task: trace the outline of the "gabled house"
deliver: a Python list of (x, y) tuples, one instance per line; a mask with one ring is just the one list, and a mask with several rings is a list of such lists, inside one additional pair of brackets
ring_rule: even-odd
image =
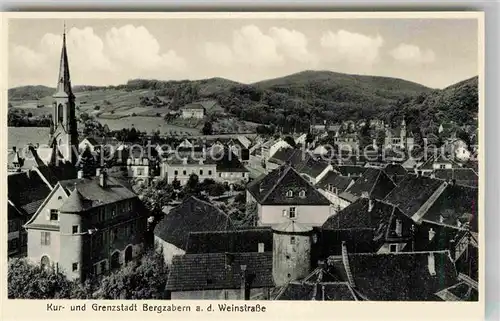
[(367, 198), (360, 198), (355, 202), (329, 218), (322, 226), (322, 240), (321, 242), (324, 256), (337, 255), (341, 253), (341, 244), (345, 243), (352, 253), (383, 253), (407, 251), (412, 251), (412, 244), (413, 234), (412, 230), (414, 222), (399, 211), (397, 207), (383, 202)]
[(154, 229), (154, 236), (155, 242), (161, 249), (166, 262), (170, 264), (174, 255), (181, 255), (185, 253), (188, 245), (188, 239), (191, 232), (203, 232), (224, 231), (232, 228), (232, 222), (228, 215), (211, 203), (201, 200), (192, 195), (177, 206), (171, 209), (156, 225)]
[(99, 176), (89, 178), (80, 176), (76, 179), (59, 181), (33, 216), (25, 225), (28, 232), (28, 259), (36, 264), (40, 264), (46, 268), (52, 267), (62, 272), (70, 279), (85, 280), (88, 276), (102, 274), (111, 269), (115, 269), (132, 260), (142, 249), (147, 241), (147, 221), (149, 214), (142, 205), (136, 194), (103, 171)]
[(437, 169), (449, 169), (462, 168), (462, 165), (457, 162), (452, 158), (441, 154), (436, 156), (431, 156), (424, 161), (418, 168), (418, 171), (423, 174), (431, 173)]
[(7, 176), (8, 220), (9, 224), (8, 228), (9, 232), (9, 255), (25, 255), (27, 244), (27, 233), (23, 226), (37, 211), (45, 199), (51, 193), (51, 185), (42, 178), (37, 171), (31, 170), (29, 171), (16, 173)]
[(359, 197), (366, 197), (374, 199), (382, 199), (393, 190), (395, 186), (394, 182), (390, 179), (384, 171), (376, 168), (366, 168), (362, 175), (355, 181), (355, 183), (338, 196), (351, 203), (355, 202)]
[(8, 256), (10, 257), (23, 255), (26, 250), (26, 233), (23, 227), (26, 221), (26, 216), (19, 210), (10, 202), (7, 203), (8, 207), (7, 211), (8, 215)]
[(272, 157), (273, 157), (275, 153), (279, 150), (283, 148), (291, 148), (290, 144), (286, 142), (283, 138), (280, 138), (276, 140), (271, 140), (264, 143), (261, 147), (262, 151), (261, 154), (266, 161)]
[(338, 196), (354, 184), (355, 180), (354, 178), (341, 175), (341, 174), (334, 170), (330, 170), (323, 177), (319, 182), (315, 185), (322, 194), (332, 203), (334, 212), (333, 214), (344, 208), (350, 204)]
[(314, 185), (329, 171), (334, 167), (328, 162), (312, 155), (310, 151), (306, 150), (291, 148), (282, 148), (275, 153), (273, 157), (271, 157), (267, 163), (267, 168), (272, 170), (286, 164), (290, 165), (296, 169), (299, 173), (310, 181)]
[(180, 110), (182, 118), (186, 118), (203, 119), (205, 115), (206, 111), (206, 110), (204, 106), (198, 103), (194, 103), (183, 106)]
[(284, 165), (257, 179), (247, 185), (247, 202), (255, 205), (258, 219), (257, 225), (274, 225), (287, 222), (291, 219), (303, 224), (314, 226), (321, 226), (330, 215), (330, 203), (327, 198), (320, 193), (309, 181), (302, 176), (292, 167), (288, 165)]

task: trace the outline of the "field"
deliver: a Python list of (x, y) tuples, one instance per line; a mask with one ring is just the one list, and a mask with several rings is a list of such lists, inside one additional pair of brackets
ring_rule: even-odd
[(152, 131), (160, 130), (160, 135), (169, 134), (188, 134), (196, 135), (200, 133), (199, 129), (188, 128), (167, 124), (162, 117), (146, 117), (138, 116), (136, 117), (128, 117), (117, 119), (105, 119), (99, 118), (99, 122), (100, 122), (104, 125), (106, 123), (111, 130), (118, 130), (124, 128), (128, 128), (135, 127), (137, 130), (144, 131), (149, 134)]
[[(144, 106), (140, 104), (140, 97), (154, 97), (154, 92), (151, 90), (134, 90), (130, 91), (114, 89), (102, 89), (75, 93), (77, 110), (77, 116), (84, 112), (90, 115), (94, 115), (100, 123), (105, 124), (112, 130), (135, 127), (136, 129), (150, 133), (157, 130), (162, 134), (198, 135), (205, 121), (200, 121), (174, 120), (173, 123), (167, 123), (163, 120), (163, 116), (172, 110), (167, 106), (155, 108), (152, 106)], [(35, 116), (45, 115), (49, 115), (53, 112), (51, 106), (53, 99), (50, 95), (37, 100), (16, 100), (10, 101), (13, 110), (22, 110), (26, 113), (31, 113)], [(207, 101), (202, 104), (207, 108), (207, 112), (220, 112), (222, 109), (213, 101)], [(164, 97), (157, 97), (165, 101)], [(39, 105), (44, 107), (37, 108)]]
[(22, 148), (31, 143), (35, 145), (37, 144), (44, 145), (48, 144), (49, 137), (49, 133), (50, 129), (45, 127), (8, 127), (8, 148), (10, 149), (14, 146)]

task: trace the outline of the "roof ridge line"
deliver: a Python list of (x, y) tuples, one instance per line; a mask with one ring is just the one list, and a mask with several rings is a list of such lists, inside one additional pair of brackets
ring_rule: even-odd
[(290, 165), (281, 165), (278, 169), (281, 167), (285, 166), (286, 167), (285, 169), (278, 179), (260, 201), (260, 203), (264, 203), (266, 200), (270, 195), (277, 187), (279, 184), (292, 168)]

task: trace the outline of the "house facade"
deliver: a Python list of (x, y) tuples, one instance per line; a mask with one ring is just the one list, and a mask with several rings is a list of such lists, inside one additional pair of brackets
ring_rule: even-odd
[(116, 269), (132, 260), (142, 249), (147, 236), (146, 233), (148, 213), (142, 206), (137, 195), (103, 172), (100, 176), (88, 178), (80, 175), (77, 179), (61, 181), (57, 184), (35, 214), (25, 225), (28, 232), (28, 259), (35, 264), (40, 264), (46, 268), (52, 267), (62, 272), (70, 279), (84, 280), (91, 275), (98, 275), (110, 270)]
[(271, 226), (284, 223), (292, 219), (299, 223), (311, 226), (321, 226), (331, 214), (330, 202), (303, 177), (294, 169), (288, 165), (284, 165), (274, 170), (264, 177), (253, 181), (247, 186), (247, 203), (253, 204), (257, 214), (257, 224), (264, 226)]
[(187, 119), (192, 118), (199, 119), (203, 119), (205, 115), (205, 108), (200, 104), (190, 104), (185, 106), (181, 109), (182, 115), (181, 113), (182, 118), (186, 118)]

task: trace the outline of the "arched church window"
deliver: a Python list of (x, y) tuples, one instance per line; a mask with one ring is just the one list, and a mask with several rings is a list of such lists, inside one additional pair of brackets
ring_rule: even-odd
[(57, 116), (58, 122), (63, 122), (63, 116), (64, 118), (63, 111), (63, 105), (61, 104), (60, 103), (58, 107)]

